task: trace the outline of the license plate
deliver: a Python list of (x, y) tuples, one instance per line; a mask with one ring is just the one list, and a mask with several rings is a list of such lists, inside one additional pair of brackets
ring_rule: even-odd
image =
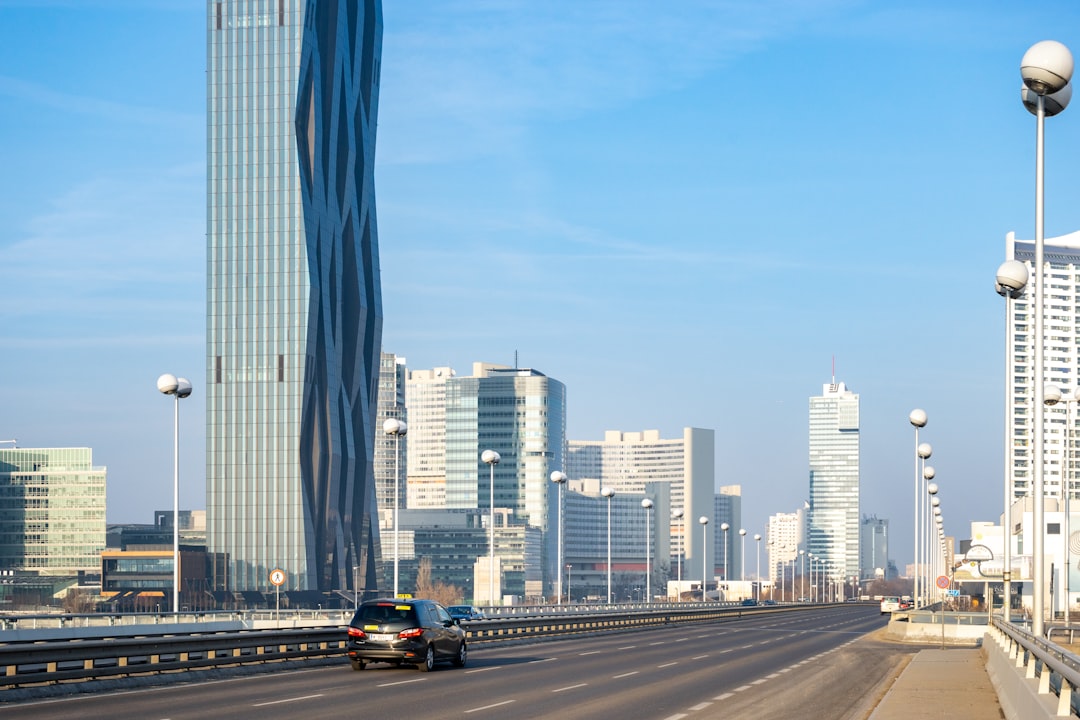
[(391, 642), (394, 638), (394, 634), (376, 633), (371, 633), (367, 635), (372, 642), (383, 642), (387, 643)]

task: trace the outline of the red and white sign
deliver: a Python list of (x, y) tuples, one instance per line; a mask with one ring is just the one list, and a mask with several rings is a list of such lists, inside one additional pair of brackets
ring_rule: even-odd
[(936, 578), (936, 584), (939, 589), (947, 589), (950, 585), (950, 580), (947, 576), (943, 575)]

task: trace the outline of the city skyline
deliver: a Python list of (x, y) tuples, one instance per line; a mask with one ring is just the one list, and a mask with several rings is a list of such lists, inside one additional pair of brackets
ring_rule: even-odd
[[(764, 532), (769, 514), (792, 511), (807, 497), (805, 402), (832, 364), (862, 398), (862, 511), (890, 519), (890, 547), (899, 567), (911, 563), (911, 409), (925, 408), (949, 536), (964, 537), (972, 520), (997, 521), (1001, 503), (1004, 419), (1003, 304), (991, 287), (1008, 232), (1029, 240), (1034, 222), (1034, 120), (1019, 102), (1019, 60), (1030, 44), (1053, 37), (1080, 53), (1080, 9), (1062, 1), (1021, 8), (1008, 3), (767, 2), (739, 9), (692, 1), (661, 13), (645, 3), (415, 3), (385, 7), (376, 179), (385, 324), (382, 348), (418, 367), (465, 367), (474, 360), (538, 368), (567, 387), (567, 438), (598, 439), (608, 428), (656, 428), (666, 437), (687, 426), (716, 429), (717, 485), (740, 483), (747, 531)], [(27, 447), (90, 447), (109, 472), (109, 522), (138, 521), (171, 504), (172, 412), (153, 380), (165, 371), (192, 379), (194, 393), (180, 408), (182, 507), (205, 504), (206, 5), (129, 0), (0, 0), (0, 129), (9, 140), (1, 196), (0, 277), (6, 316), (0, 372), (0, 435)], [(1074, 107), (1047, 121), (1047, 237), (1080, 229), (1080, 208), (1068, 200), (1080, 191), (1080, 109)]]

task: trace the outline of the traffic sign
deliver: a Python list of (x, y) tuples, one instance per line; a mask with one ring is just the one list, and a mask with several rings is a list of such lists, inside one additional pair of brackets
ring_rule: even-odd
[(951, 583), (949, 577), (944, 575), (942, 575), (937, 577), (936, 584), (939, 589), (944, 589), (948, 588)]
[(948, 589), (947, 594), (952, 597), (959, 597), (960, 591), (955, 589), (953, 590), (949, 590)]
[(270, 582), (275, 586), (279, 586), (283, 585), (286, 579), (286, 576), (283, 570), (279, 569), (273, 569), (269, 575)]

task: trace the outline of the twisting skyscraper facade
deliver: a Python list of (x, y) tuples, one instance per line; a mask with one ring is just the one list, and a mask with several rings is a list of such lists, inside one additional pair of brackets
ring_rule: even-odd
[(215, 585), (219, 589), (264, 590), (270, 569), (284, 570), (286, 590), (325, 592), (340, 589), (376, 592), (379, 545), (373, 473), (373, 451), (382, 321), (373, 173), (382, 24), (380, 0), (209, 0), (208, 5), (208, 95), (207, 504), (209, 549), (216, 554)]

